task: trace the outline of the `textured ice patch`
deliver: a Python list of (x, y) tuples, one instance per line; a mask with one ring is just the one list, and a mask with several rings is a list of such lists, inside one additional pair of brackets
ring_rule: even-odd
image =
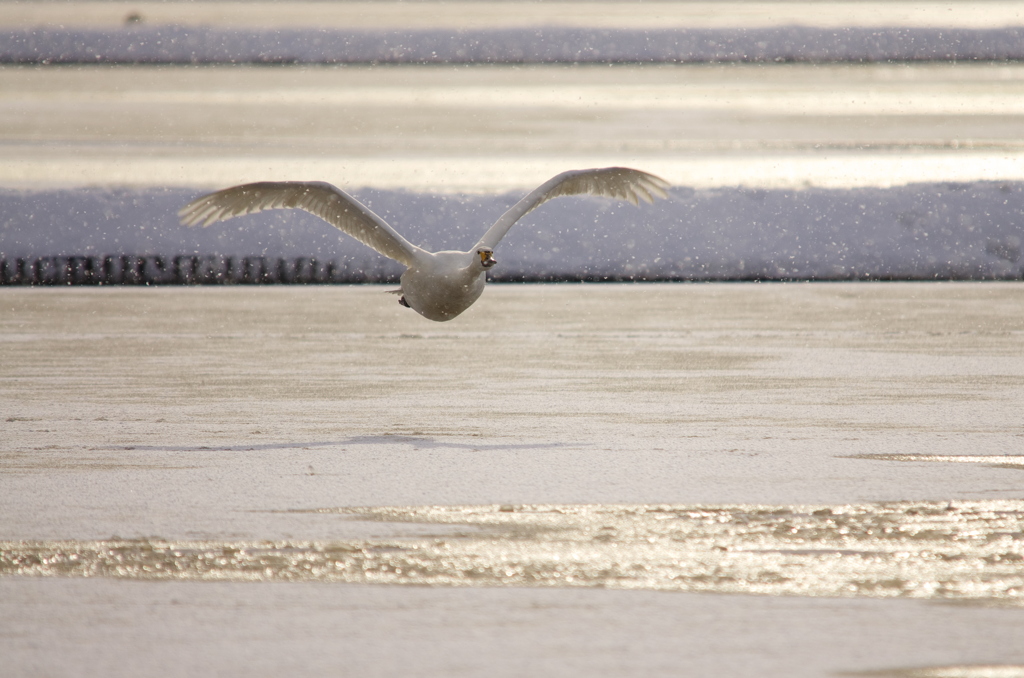
[(252, 542), (135, 540), (22, 542), (0, 542), (0, 574), (51, 576), (93, 576), (153, 580), (330, 581), (359, 583), (452, 586), (592, 587), (773, 595), (982, 600), (1012, 604), (1024, 602), (1024, 503), (1017, 501), (985, 502), (906, 502), (831, 506), (629, 505), (513, 505), (344, 508), (301, 511), (337, 515), (339, 519), (435, 525), (438, 533), (399, 539)]

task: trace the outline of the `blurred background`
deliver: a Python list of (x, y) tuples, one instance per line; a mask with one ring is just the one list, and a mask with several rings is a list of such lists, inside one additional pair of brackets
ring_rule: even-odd
[(1020, 279), (1024, 208), (1024, 9), (1019, 2), (0, 2), (0, 284), (377, 282), (394, 280), (402, 269), (316, 219), (301, 213), (267, 213), (195, 231), (177, 225), (176, 209), (206, 191), (256, 180), (323, 180), (352, 192), (419, 246), (465, 250), (521, 194), (562, 170), (623, 164), (659, 174), (674, 185), (670, 200), (638, 208), (593, 198), (561, 199), (528, 216), (505, 240), (497, 280), (713, 280)]

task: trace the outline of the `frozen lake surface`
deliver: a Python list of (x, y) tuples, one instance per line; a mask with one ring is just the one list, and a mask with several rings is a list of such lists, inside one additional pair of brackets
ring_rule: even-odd
[(641, 167), (683, 187), (822, 188), (886, 187), (918, 182), (1024, 181), (1020, 131), (1024, 114), (1024, 66), (1016, 63), (927, 64), (647, 65), (429, 66), (187, 67), (0, 67), (0, 186), (31, 188), (82, 186), (179, 186), (211, 188), (258, 180), (319, 179), (349, 188), (369, 187), (452, 193), (491, 193), (531, 188), (564, 169), (618, 165)]
[[(3, 426), (2, 567), (6, 574), (65, 575), (72, 579), (0, 578), (7, 606), (4, 656), (59, 673), (101, 644), (134, 643), (159, 655), (174, 643), (217, 643), (201, 654), (205, 665), (314, 671), (346, 664), (384, 676), (413, 661), (412, 675), (469, 674), (498, 660), (498, 676), (557, 661), (568, 675), (615, 675), (627, 659), (661, 676), (691, 665), (709, 674), (818, 676), (871, 670), (893, 675), (984, 676), (983, 665), (1022, 665), (1020, 485), (1024, 369), (1018, 284), (874, 284), (764, 285), (496, 285), (465, 315), (443, 326), (426, 323), (376, 287), (2, 290)], [(105, 675), (154, 674), (134, 651), (120, 664), (97, 658)], [(28, 642), (58, 633), (68, 651), (41, 656)], [(445, 585), (442, 589), (362, 587), (337, 581)], [(215, 621), (258, 606), (260, 612), (226, 626)], [(955, 673), (900, 673), (913, 667), (943, 667)], [(479, 658), (460, 660), (471, 640)], [(763, 594), (705, 596), (692, 591)]]

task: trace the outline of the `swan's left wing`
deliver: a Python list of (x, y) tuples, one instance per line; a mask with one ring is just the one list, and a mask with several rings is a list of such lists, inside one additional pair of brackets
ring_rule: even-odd
[(626, 200), (637, 206), (641, 200), (651, 204), (655, 197), (667, 198), (668, 183), (655, 175), (629, 168), (613, 167), (597, 169), (574, 170), (561, 173), (543, 184), (510, 208), (484, 235), (477, 244), (477, 248), (494, 248), (517, 221), (548, 200), (562, 196), (586, 194)]

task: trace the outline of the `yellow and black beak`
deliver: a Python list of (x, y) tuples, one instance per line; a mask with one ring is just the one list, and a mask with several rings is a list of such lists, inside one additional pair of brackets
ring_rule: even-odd
[(489, 249), (478, 250), (482, 266), (487, 269), (493, 266), (497, 263), (493, 256), (493, 251)]

